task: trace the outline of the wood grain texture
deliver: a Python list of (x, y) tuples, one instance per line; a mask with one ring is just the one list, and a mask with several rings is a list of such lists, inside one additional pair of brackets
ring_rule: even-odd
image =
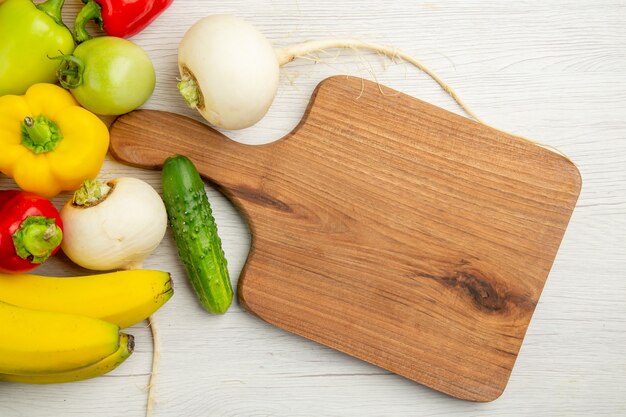
[[(496, 126), (558, 147), (576, 162), (585, 180), (581, 196), (529, 327), (505, 393), (491, 404), (457, 401), (344, 354), (282, 331), (244, 312), (236, 302), (223, 318), (207, 317), (197, 302), (180, 265), (170, 233), (145, 266), (172, 271), (177, 293), (158, 314), (163, 344), (155, 417), (202, 416), (237, 417), (367, 417), (396, 416), (435, 417), (618, 416), (626, 414), (626, 250), (626, 123), (623, 116), (626, 105), (626, 12), (623, 1), (589, 1), (437, 0), (431, 1), (391, 0), (231, 0), (219, 2), (200, 0), (175, 0), (172, 6), (145, 31), (131, 39), (146, 50), (156, 66), (157, 88), (145, 108), (171, 111), (201, 120), (176, 93), (176, 48), (185, 30), (199, 17), (214, 13), (233, 13), (252, 21), (276, 46), (324, 36), (347, 35), (392, 45), (416, 55), (442, 75), (480, 116)], [(253, 128), (227, 134), (244, 143), (266, 143), (286, 135), (300, 121), (313, 89), (322, 79), (337, 74), (359, 75), (458, 113), (458, 108), (435, 84), (408, 66), (390, 63), (373, 54), (349, 51), (320, 53), (323, 63), (314, 65), (308, 60), (297, 61), (282, 69), (280, 89), (269, 114)], [(0, 385), (0, 417), (116, 416), (143, 417), (151, 354), (150, 334), (143, 323), (128, 330), (136, 336), (137, 348), (132, 358), (107, 377), (78, 383), (52, 386)], [(207, 188), (229, 264), (233, 286), (251, 248), (249, 230), (236, 209), (213, 186)], [(125, 175), (142, 178), (160, 191), (160, 172), (129, 167), (108, 159), (101, 173), (102, 179)], [(86, 274), (64, 258), (49, 261), (39, 272), (48, 275)], [(65, 0), (64, 17), (70, 27), (81, 0)], [(15, 188), (13, 181), (0, 175), (0, 189)], [(53, 200), (60, 208), (70, 196), (64, 193)]]
[(363, 79), (338, 76), (324, 80), (316, 90), (302, 121), (294, 131), (272, 144), (257, 146), (239, 144), (198, 122), (172, 113), (141, 111), (122, 116), (111, 126), (111, 152), (117, 160), (142, 167), (158, 167), (171, 153), (190, 156), (204, 177), (217, 184), (248, 219), (253, 238), (251, 251), (239, 281), (239, 298), (247, 309), (268, 322), (454, 396), (475, 401), (491, 401), (502, 394), (580, 190), (580, 178), (576, 167), (563, 156)]

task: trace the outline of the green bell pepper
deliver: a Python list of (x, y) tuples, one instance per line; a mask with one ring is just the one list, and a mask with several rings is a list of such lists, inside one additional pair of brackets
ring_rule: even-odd
[(72, 34), (61, 20), (61, 9), (65, 0), (49, 0), (36, 6), (31, 0), (0, 0), (0, 96), (8, 94), (22, 95), (32, 85), (36, 83), (54, 83), (56, 79), (56, 70), (61, 62), (48, 58), (66, 54), (71, 54), (75, 46)]

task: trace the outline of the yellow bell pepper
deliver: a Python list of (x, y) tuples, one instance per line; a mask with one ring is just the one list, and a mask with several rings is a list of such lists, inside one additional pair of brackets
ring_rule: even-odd
[(7, 95), (0, 97), (0, 171), (13, 178), (20, 188), (49, 198), (64, 190), (74, 190), (79, 188), (85, 179), (92, 179), (96, 177), (103, 163), (109, 144), (109, 133), (107, 127), (97, 116), (80, 106), (69, 92), (55, 85), (42, 83), (31, 86), (23, 96)]

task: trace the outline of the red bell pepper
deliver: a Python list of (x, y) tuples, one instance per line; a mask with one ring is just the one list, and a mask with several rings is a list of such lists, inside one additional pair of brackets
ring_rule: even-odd
[(85, 5), (78, 14), (75, 20), (74, 33), (75, 39), (78, 44), (91, 38), (85, 28), (86, 23), (93, 19), (108, 35), (125, 38), (133, 36), (145, 28), (165, 10), (174, 0), (83, 0)]
[(33, 193), (11, 190), (0, 191), (0, 272), (7, 273), (21, 273), (30, 271), (38, 266), (58, 251), (63, 235), (63, 226), (59, 213), (50, 201)]

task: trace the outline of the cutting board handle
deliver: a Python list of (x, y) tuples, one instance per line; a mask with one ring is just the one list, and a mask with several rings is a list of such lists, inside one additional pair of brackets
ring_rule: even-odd
[(116, 160), (142, 168), (159, 169), (168, 157), (175, 154), (185, 155), (191, 159), (204, 177), (213, 182), (227, 187), (234, 178), (239, 182), (248, 182), (258, 178), (260, 169), (271, 145), (248, 145), (235, 142), (213, 128), (188, 117), (164, 111), (148, 110), (137, 110), (119, 117), (111, 125), (111, 141), (109, 150)]

